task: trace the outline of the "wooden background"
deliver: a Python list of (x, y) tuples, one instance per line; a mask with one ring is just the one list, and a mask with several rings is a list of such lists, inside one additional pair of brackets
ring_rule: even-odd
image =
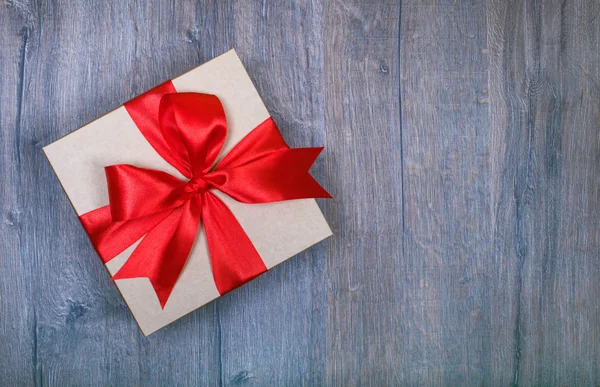
[[(371, 0), (214, 0), (190, 1), (0, 0), (0, 386), (340, 385), (599, 385), (600, 373), (600, 3), (596, 0)], [(327, 146), (313, 173), (334, 194), (335, 200), (319, 202), (336, 235), (283, 264), (261, 278), (144, 339), (91, 246), (40, 148), (161, 82), (235, 47), (287, 140), (294, 146)]]

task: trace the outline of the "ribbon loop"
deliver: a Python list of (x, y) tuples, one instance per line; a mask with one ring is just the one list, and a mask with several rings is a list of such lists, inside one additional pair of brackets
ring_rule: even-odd
[(185, 203), (185, 199), (181, 197), (185, 183), (168, 173), (156, 170), (138, 168), (134, 166), (121, 164), (105, 167), (111, 213), (113, 221), (121, 221), (138, 218), (179, 207)]
[(139, 239), (143, 238), (125, 264), (114, 276), (114, 280), (142, 277), (149, 278), (157, 294), (161, 306), (164, 307), (182, 271), (193, 245), (201, 220), (204, 224), (214, 280), (220, 295), (228, 292), (266, 271), (266, 267), (259, 254), (230, 209), (209, 190), (216, 189), (243, 203), (263, 203), (306, 198), (331, 197), (310, 175), (308, 171), (323, 148), (309, 148), (289, 149), (273, 121), (270, 117), (239, 142), (217, 166), (212, 168), (225, 141), (227, 130), (225, 113), (219, 99), (213, 95), (193, 93), (175, 93), (170, 81), (127, 103), (125, 107), (144, 136), (160, 155), (190, 180), (186, 182), (164, 172), (127, 165), (114, 165), (105, 168), (110, 205), (90, 212), (81, 216), (81, 221), (103, 261), (107, 262)]
[(213, 95), (193, 93), (177, 93), (165, 95), (160, 102), (159, 115), (159, 121), (162, 134), (169, 146), (173, 155), (190, 169), (190, 177), (200, 176), (205, 173), (211, 168), (219, 153), (225, 141), (227, 130), (225, 114), (218, 98)]

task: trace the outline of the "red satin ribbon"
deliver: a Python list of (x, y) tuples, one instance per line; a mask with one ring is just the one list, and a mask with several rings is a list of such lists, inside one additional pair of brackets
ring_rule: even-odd
[(105, 167), (110, 205), (83, 214), (80, 219), (93, 244), (104, 262), (108, 262), (139, 239), (143, 238), (123, 267), (114, 275), (113, 279), (146, 277), (150, 279), (162, 307), (166, 304), (191, 250), (201, 221), (204, 225), (214, 280), (220, 294), (227, 293), (268, 270), (257, 251), (239, 223), (226, 205), (210, 191), (217, 189), (244, 203), (264, 203), (305, 198), (328, 198), (332, 197), (309, 175), (308, 171), (323, 148), (288, 148), (271, 117), (263, 122), (234, 147), (218, 165), (213, 166), (226, 138), (227, 130), (226, 117), (219, 99), (213, 95), (193, 93), (177, 93), (170, 80), (125, 104), (126, 109), (145, 138), (162, 157), (189, 180), (184, 182), (165, 172), (140, 168), (130, 165), (114, 165)]

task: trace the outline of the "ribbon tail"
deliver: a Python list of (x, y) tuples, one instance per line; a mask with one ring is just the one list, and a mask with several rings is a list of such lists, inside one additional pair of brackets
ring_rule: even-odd
[(324, 149), (324, 147), (317, 147), (313, 148), (294, 148), (277, 152), (283, 154), (279, 159), (280, 164), (278, 165), (282, 173), (279, 177), (282, 179), (282, 186), (289, 184), (284, 191), (287, 191), (283, 200), (287, 200), (311, 198), (332, 198), (331, 194), (321, 186), (309, 172), (318, 157)]
[(175, 209), (161, 222), (148, 232), (121, 269), (113, 276), (113, 280), (132, 278), (149, 278), (163, 309), (184, 267), (194, 242), (201, 217), (202, 203), (201, 195), (198, 195), (184, 205)]
[(256, 249), (243, 229), (231, 211), (220, 199), (210, 192), (204, 194), (202, 214), (215, 284), (221, 295), (229, 292), (267, 271), (266, 267)]
[(162, 212), (147, 216), (125, 221), (112, 222), (111, 210), (110, 206), (105, 206), (83, 214), (79, 218), (94, 247), (104, 263), (107, 263), (138, 240), (151, 229), (161, 222), (165, 217), (169, 215), (169, 211)]
[(230, 169), (218, 169), (206, 175), (205, 180), (213, 186), (238, 201), (249, 204), (274, 202), (310, 198), (331, 198), (330, 194), (310, 175), (309, 170), (323, 149), (324, 148), (285, 148), (270, 152), (246, 164)]

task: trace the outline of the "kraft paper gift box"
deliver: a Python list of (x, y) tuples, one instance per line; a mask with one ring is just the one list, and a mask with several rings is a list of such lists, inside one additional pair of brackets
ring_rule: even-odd
[[(104, 167), (117, 164), (126, 164), (163, 171), (186, 180), (177, 170), (160, 156), (141, 133), (125, 107), (121, 106), (117, 109), (45, 147), (44, 151), (78, 216), (108, 205), (109, 201)], [(304, 199), (262, 204), (243, 204), (220, 192), (214, 193), (228, 206), (258, 252), (268, 270), (331, 235), (331, 231), (314, 199)], [(201, 224), (188, 259), (163, 309), (148, 278), (119, 279), (114, 281), (145, 336), (152, 333), (220, 296), (212, 272), (205, 233)], [(217, 95), (221, 102), (227, 119), (227, 137), (218, 159), (222, 159), (239, 141), (270, 116), (236, 53), (232, 50), (172, 80), (176, 92), (195, 92)], [(106, 268), (112, 276), (124, 265), (140, 240), (106, 263)]]

